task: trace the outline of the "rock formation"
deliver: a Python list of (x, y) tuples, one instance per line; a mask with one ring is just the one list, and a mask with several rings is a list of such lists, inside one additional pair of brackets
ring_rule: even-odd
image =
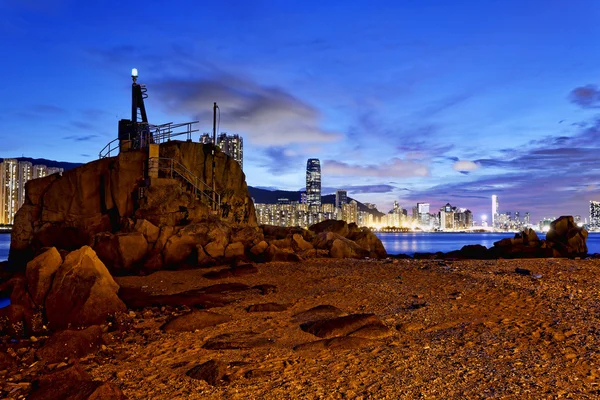
[[(143, 242), (138, 235), (97, 238), (96, 235), (105, 232), (112, 234), (128, 233), (132, 231), (141, 232), (148, 243), (153, 244), (157, 239), (157, 229), (165, 227), (174, 227), (202, 221), (211, 215), (231, 226), (257, 227), (254, 206), (249, 195), (244, 175), (238, 163), (218, 150), (215, 156), (215, 187), (220, 196), (218, 215), (212, 215), (210, 202), (205, 195), (195, 197), (177, 173), (170, 174), (169, 166), (164, 165), (163, 160), (212, 187), (212, 162), (211, 147), (199, 143), (174, 141), (160, 145), (161, 168), (158, 172), (158, 178), (148, 178), (148, 150), (124, 152), (114, 157), (97, 160), (66, 172), (28, 182), (26, 186), (26, 201), (16, 215), (11, 241), (10, 261), (23, 265), (44, 247), (53, 247), (71, 251), (86, 245), (94, 245), (97, 240), (103, 256), (109, 250), (114, 251), (112, 258), (116, 259), (116, 269), (127, 269), (141, 261), (143, 251), (138, 248), (136, 253), (126, 249)], [(105, 241), (112, 242), (108, 247)]]

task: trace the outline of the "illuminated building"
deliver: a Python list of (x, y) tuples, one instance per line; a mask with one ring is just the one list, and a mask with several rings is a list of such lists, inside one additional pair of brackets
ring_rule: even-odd
[(530, 225), (531, 225), (530, 218), (530, 213), (528, 212), (526, 212), (524, 216), (523, 223), (526, 227)]
[[(239, 163), (241, 168), (243, 169), (243, 138), (236, 134), (232, 135), (222, 132), (217, 138), (217, 145), (221, 151), (229, 156)], [(207, 133), (200, 136), (200, 143), (205, 144), (212, 144), (213, 141), (211, 135)]]
[(43, 178), (44, 177), (48, 175), (48, 170), (46, 166), (44, 165), (34, 165), (33, 168), (33, 179)]
[(321, 174), (320, 163), (319, 159), (312, 158), (307, 160), (306, 177), (306, 183), (307, 203), (309, 207), (321, 205)]
[(456, 210), (454, 214), (454, 229), (469, 229), (473, 224), (472, 212), (470, 210), (463, 208), (459, 208), (461, 209)]
[(427, 227), (427, 229), (430, 225), (430, 204), (428, 203), (417, 203), (417, 221), (421, 226), (422, 227)]
[(498, 222), (497, 220), (498, 216), (498, 199), (497, 195), (492, 195), (492, 227), (496, 229)]
[(343, 219), (342, 210), (342, 206), (347, 203), (347, 191), (343, 190), (338, 190), (336, 191), (335, 200), (335, 206), (334, 204), (337, 214), (336, 219)]
[(32, 163), (26, 161), (22, 161), (18, 163), (18, 177), (17, 206), (17, 210), (24, 204), (25, 200), (25, 186), (28, 181), (32, 179), (33, 175), (33, 170)]
[(598, 201), (590, 201), (590, 228), (597, 229), (600, 227), (600, 202)]
[(440, 230), (454, 230), (454, 212), (455, 208), (448, 203), (440, 209)]
[(56, 173), (62, 174), (64, 172), (64, 168), (50, 167), (48, 168), (47, 169), (47, 176), (52, 175)]
[(353, 200), (348, 204), (346, 204), (342, 205), (342, 220), (346, 221), (348, 223), (358, 223), (358, 206), (357, 201)]
[(18, 207), (18, 161), (14, 159), (5, 159), (0, 165), (0, 224), (12, 224)]

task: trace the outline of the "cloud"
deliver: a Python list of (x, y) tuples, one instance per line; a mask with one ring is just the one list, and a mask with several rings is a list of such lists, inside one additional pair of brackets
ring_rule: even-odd
[(454, 170), (462, 173), (467, 172), (471, 172), (478, 169), (480, 165), (472, 161), (464, 160), (459, 160), (461, 161), (456, 161), (453, 165)]
[(398, 189), (394, 186), (387, 184), (373, 184), (371, 185), (353, 185), (349, 186), (329, 187), (323, 187), (322, 190), (323, 193), (334, 193), (338, 190), (344, 190), (348, 192), (348, 194), (359, 194), (382, 193), (389, 193), (393, 192)]
[(293, 150), (279, 146), (272, 146), (274, 147), (269, 147), (264, 150), (264, 154), (267, 158), (262, 163), (261, 167), (265, 168), (272, 174), (278, 175), (290, 171), (298, 171), (305, 168), (305, 159)]
[(341, 135), (337, 132), (327, 130), (321, 127), (321, 114), (315, 107), (297, 98), (280, 88), (263, 86), (249, 80), (223, 74), (218, 77), (192, 80), (176, 79), (165, 79), (153, 85), (153, 89), (159, 92), (159, 96), (171, 112), (193, 114), (203, 125), (210, 126), (212, 119), (212, 104), (215, 100), (220, 107), (220, 130), (243, 134), (248, 141), (255, 145), (272, 146), (280, 146), (295, 143), (322, 143), (333, 142), (341, 139)]
[(381, 177), (422, 177), (429, 176), (430, 172), (428, 166), (412, 161), (408, 161), (397, 158), (392, 158), (389, 162), (376, 165), (351, 165), (344, 162), (333, 160), (325, 160), (322, 164), (323, 174), (331, 175)]
[(600, 108), (600, 89), (596, 85), (588, 84), (588, 85), (576, 88), (572, 90), (569, 96), (571, 102), (584, 108)]
[(97, 135), (71, 135), (63, 138), (65, 140), (72, 140), (78, 142), (82, 142), (89, 141), (93, 140), (99, 136)]

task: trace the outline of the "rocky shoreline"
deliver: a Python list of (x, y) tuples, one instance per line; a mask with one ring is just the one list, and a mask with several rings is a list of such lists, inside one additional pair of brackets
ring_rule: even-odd
[[(145, 277), (115, 277), (122, 290), (140, 290), (149, 295), (173, 296), (208, 291), (224, 303), (200, 310), (196, 304), (130, 307), (109, 321), (82, 331), (63, 331), (64, 338), (36, 336), (18, 341), (3, 339), (0, 366), (0, 392), (3, 398), (53, 398), (51, 388), (75, 387), (104, 398), (156, 399), (167, 398), (387, 398), (536, 398), (557, 397), (592, 398), (600, 395), (598, 290), (596, 280), (600, 260), (545, 259), (440, 261), (436, 260), (349, 260), (321, 259), (304, 262), (273, 262), (254, 265), (256, 272), (216, 279), (204, 275), (221, 271), (223, 267), (177, 271), (162, 271)], [(526, 276), (515, 269), (532, 271)]]

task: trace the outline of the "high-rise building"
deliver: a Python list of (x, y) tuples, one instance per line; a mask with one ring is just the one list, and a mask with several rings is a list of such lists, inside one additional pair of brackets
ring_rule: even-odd
[(454, 213), (455, 207), (452, 207), (448, 202), (445, 206), (440, 209), (440, 230), (450, 230), (454, 229)]
[(0, 224), (12, 224), (14, 220), (14, 216), (18, 208), (18, 194), (19, 190), (18, 181), (18, 161), (15, 159), (5, 159), (0, 165)]
[(530, 219), (530, 213), (528, 212), (526, 212), (524, 216), (523, 224), (526, 226), (529, 226), (531, 224)]
[(337, 190), (336, 192), (335, 205), (336, 208), (341, 209), (341, 208), (343, 204), (347, 204), (347, 191), (343, 190)]
[(17, 210), (24, 204), (25, 200), (25, 184), (33, 178), (33, 167), (31, 162), (23, 161), (18, 162), (18, 181), (17, 204)]
[(53, 167), (48, 167), (47, 170), (47, 176), (52, 175), (56, 173), (62, 174), (64, 171), (64, 169), (63, 168)]
[(308, 206), (321, 206), (321, 175), (320, 160), (312, 158), (307, 160), (306, 177), (306, 184), (307, 202)]
[(428, 227), (430, 224), (430, 213), (429, 215), (430, 208), (430, 204), (428, 203), (417, 203), (417, 212), (418, 218), (417, 220), (419, 224), (423, 227)]
[(590, 227), (592, 228), (596, 228), (600, 227), (600, 202), (598, 201), (590, 201)]
[(48, 170), (46, 166), (44, 165), (34, 165), (33, 168), (33, 179), (43, 178), (44, 177), (48, 175)]
[(497, 195), (492, 195), (492, 227), (496, 228), (495, 227), (497, 226), (498, 210), (498, 199)]
[[(232, 135), (222, 132), (217, 138), (217, 145), (223, 153), (227, 154), (240, 164), (240, 166), (243, 170), (243, 138), (236, 134)], [(205, 144), (212, 144), (213, 142), (212, 137), (209, 133), (205, 133), (200, 136), (200, 143)]]
[(217, 138), (217, 145), (223, 152), (231, 157), (240, 164), (240, 166), (243, 170), (243, 138), (236, 134), (232, 135), (228, 135), (227, 133), (221, 133)]

